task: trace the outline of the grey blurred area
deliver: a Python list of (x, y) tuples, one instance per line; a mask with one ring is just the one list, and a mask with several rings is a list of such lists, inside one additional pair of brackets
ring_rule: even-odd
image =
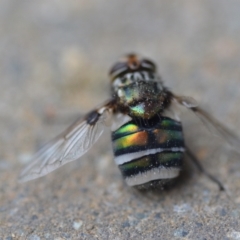
[(27, 239), (31, 240), (50, 239), (183, 239), (240, 239), (240, 156), (225, 146), (225, 142), (210, 133), (197, 118), (187, 112), (183, 116), (186, 140), (204, 167), (221, 181), (227, 190), (221, 193), (215, 184), (199, 172), (186, 157), (186, 167), (174, 188), (167, 191), (152, 191), (142, 193), (126, 187), (113, 160), (109, 131), (105, 134), (92, 150), (77, 161), (69, 164), (43, 178), (22, 184), (18, 183), (18, 176), (25, 163), (29, 163), (31, 156), (42, 144), (56, 135), (69, 125), (78, 115), (82, 115), (109, 98), (109, 86), (108, 71), (112, 64), (121, 56), (130, 52), (138, 53), (155, 61), (166, 85), (176, 93), (193, 97), (208, 111), (239, 135), (240, 117), (240, 1), (234, 0), (195, 0), (171, 0), (108, 1), (40, 0), (0, 0), (0, 187), (0, 240)]

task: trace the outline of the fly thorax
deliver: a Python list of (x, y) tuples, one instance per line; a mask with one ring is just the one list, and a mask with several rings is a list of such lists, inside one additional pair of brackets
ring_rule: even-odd
[(116, 94), (120, 106), (121, 106), (128, 110), (128, 114), (132, 117), (136, 117), (140, 118), (149, 119), (161, 111), (164, 107), (165, 98), (167, 97), (162, 85), (159, 86), (159, 82), (153, 81), (138, 81), (118, 88)]

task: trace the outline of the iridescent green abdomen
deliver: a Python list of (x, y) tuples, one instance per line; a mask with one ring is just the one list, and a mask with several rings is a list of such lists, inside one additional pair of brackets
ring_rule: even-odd
[(112, 133), (113, 149), (116, 163), (119, 167), (128, 185), (133, 186), (147, 186), (167, 183), (165, 182), (178, 176), (181, 169), (184, 150), (184, 143), (181, 123), (172, 119), (165, 117), (156, 117), (153, 119), (142, 122), (131, 121), (125, 124)]

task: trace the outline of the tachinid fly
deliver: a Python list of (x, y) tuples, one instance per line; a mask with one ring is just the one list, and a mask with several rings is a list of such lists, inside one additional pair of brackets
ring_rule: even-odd
[(79, 119), (61, 134), (48, 143), (35, 155), (33, 160), (22, 173), (20, 179), (22, 181), (26, 181), (40, 177), (47, 174), (68, 162), (78, 159), (91, 148), (103, 132), (105, 128), (110, 126), (109, 119), (115, 119), (112, 123), (112, 139), (114, 158), (127, 184), (130, 186), (141, 188), (146, 188), (159, 186), (163, 187), (178, 176), (182, 167), (183, 157), (185, 151), (200, 170), (223, 189), (222, 184), (215, 178), (204, 170), (195, 157), (184, 143), (182, 126), (176, 111), (174, 109), (181, 105), (191, 110), (205, 122), (212, 126), (224, 139), (236, 148), (240, 146), (240, 139), (205, 111), (201, 109), (192, 97), (178, 96), (165, 87), (157, 72), (156, 65), (151, 61), (147, 59), (141, 58), (134, 54), (130, 54), (120, 60), (110, 69), (111, 89), (111, 98), (100, 107), (90, 112), (83, 119)]

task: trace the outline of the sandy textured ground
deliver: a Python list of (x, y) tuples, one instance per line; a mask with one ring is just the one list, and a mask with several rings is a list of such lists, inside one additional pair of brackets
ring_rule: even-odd
[(31, 240), (48, 239), (181, 239), (240, 239), (240, 156), (224, 147), (224, 143), (209, 133), (195, 117), (187, 113), (183, 116), (186, 140), (199, 158), (206, 169), (220, 179), (226, 188), (226, 192), (219, 192), (217, 186), (202, 175), (189, 163), (174, 189), (166, 191), (140, 193), (129, 188), (123, 183), (120, 173), (114, 164), (108, 132), (92, 150), (79, 161), (70, 164), (43, 178), (23, 184), (17, 182), (18, 175), (36, 149), (71, 123), (75, 118), (102, 102), (109, 96), (108, 73), (109, 68), (119, 56), (130, 51), (138, 52), (155, 60), (166, 84), (177, 93), (194, 96), (209, 111), (240, 135), (240, 112), (239, 108), (240, 96), (240, 0), (225, 0), (192, 1), (188, 0), (140, 1), (88, 1), (60, 0), (56, 1), (40, 0), (31, 1), (23, 0), (1, 0), (0, 5), (0, 168), (0, 240), (27, 239)]

